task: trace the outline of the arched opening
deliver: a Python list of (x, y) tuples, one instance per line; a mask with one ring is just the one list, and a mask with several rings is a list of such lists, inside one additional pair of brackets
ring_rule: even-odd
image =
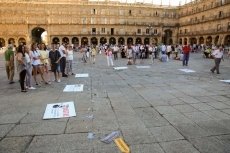
[(206, 45), (212, 45), (212, 37), (210, 36), (208, 37), (207, 37), (206, 41)]
[(18, 41), (18, 44), (21, 45), (26, 45), (26, 40), (24, 38), (20, 38)]
[(204, 38), (202, 37), (199, 38), (199, 43), (202, 44), (204, 44)]
[(190, 39), (190, 44), (192, 45), (193, 44), (197, 44), (197, 39), (193, 37), (193, 38)]
[(149, 38), (145, 38), (144, 40), (144, 44), (150, 44)]
[(179, 38), (179, 44), (182, 44), (182, 38)]
[(0, 38), (0, 47), (5, 47), (6, 46), (5, 41), (3, 38)]
[(109, 44), (112, 45), (116, 44), (116, 39), (113, 37), (112, 36), (109, 40)]
[(158, 43), (158, 39), (156, 38), (152, 38), (152, 44), (157, 45)]
[(187, 38), (184, 38), (184, 45), (187, 44)]
[(169, 29), (168, 29), (164, 31), (162, 41), (164, 44), (172, 44), (172, 31)]
[(35, 28), (31, 31), (32, 35), (32, 43), (46, 43), (47, 41), (47, 34), (46, 30), (40, 27), (37, 27)]
[(98, 41), (96, 37), (92, 37), (91, 40), (91, 44), (96, 45), (98, 45)]
[(119, 45), (123, 45), (125, 41), (126, 40), (122, 37), (121, 36), (118, 40)]
[(129, 37), (127, 40), (127, 44), (131, 45), (132, 43), (133, 45), (133, 38)]
[(16, 45), (15, 44), (15, 39), (13, 38), (9, 38), (8, 40), (8, 44)]
[(230, 35), (227, 35), (224, 39), (224, 45), (226, 45), (230, 46)]
[(60, 44), (60, 41), (58, 37), (54, 37), (52, 40), (52, 43), (56, 44)]
[(136, 37), (136, 40), (135, 44), (142, 44), (142, 39), (138, 37), (137, 39)]
[(102, 44), (102, 45), (107, 43), (107, 39), (105, 37), (101, 37), (103, 38), (100, 38), (100, 44)]
[(63, 39), (62, 37), (62, 42), (67, 43), (69, 43), (69, 38), (68, 37), (64, 37)]
[(76, 44), (79, 45), (79, 39), (77, 37), (73, 37), (72, 40), (72, 44)]
[(88, 45), (88, 38), (84, 37), (81, 39), (81, 44), (84, 45)]
[(214, 44), (216, 45), (220, 45), (221, 41), (220, 43), (220, 37), (218, 36), (216, 36), (214, 40)]

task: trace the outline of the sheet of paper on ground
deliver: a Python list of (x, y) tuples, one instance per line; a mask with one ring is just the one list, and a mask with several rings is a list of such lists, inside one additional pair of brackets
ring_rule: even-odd
[(138, 68), (152, 68), (149, 66), (135, 66)]
[(78, 84), (74, 85), (66, 85), (66, 86), (63, 91), (64, 92), (78, 92), (83, 91), (83, 89), (84, 85), (82, 84)]
[(108, 144), (112, 142), (115, 138), (119, 137), (120, 133), (119, 131), (115, 131), (117, 132), (113, 132), (106, 137), (101, 140), (103, 142)]
[(197, 72), (196, 71), (188, 69), (178, 69), (178, 70), (189, 73), (193, 72)]
[(222, 82), (230, 83), (230, 80), (218, 80)]
[(128, 69), (128, 67), (112, 67), (116, 70)]
[(89, 75), (87, 74), (76, 74), (75, 77), (89, 77)]
[(44, 119), (61, 118), (76, 116), (76, 114), (74, 104), (73, 102), (62, 102), (64, 103), (59, 103), (47, 104), (45, 112), (43, 118)]

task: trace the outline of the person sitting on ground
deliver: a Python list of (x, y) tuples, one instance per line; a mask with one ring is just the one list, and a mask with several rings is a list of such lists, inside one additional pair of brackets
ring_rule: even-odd
[(174, 59), (177, 60), (183, 61), (184, 55), (182, 51), (181, 54), (177, 57)]
[(210, 58), (210, 55), (212, 51), (210, 48), (208, 48), (204, 51), (203, 56), (203, 58)]
[(164, 53), (166, 52), (163, 52), (161, 58), (159, 58), (157, 59), (161, 62), (167, 62), (168, 60), (168, 56)]

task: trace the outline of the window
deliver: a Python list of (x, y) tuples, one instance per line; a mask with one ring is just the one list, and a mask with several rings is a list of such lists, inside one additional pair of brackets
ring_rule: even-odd
[(101, 33), (105, 34), (103, 33), (105, 33), (105, 28), (101, 28)]
[(166, 12), (163, 12), (163, 17), (166, 17)]
[(186, 12), (186, 15), (188, 15), (188, 9)]
[(154, 34), (156, 35), (158, 33), (157, 29), (154, 29)]
[(114, 10), (110, 10), (110, 15), (114, 15)]
[(225, 4), (225, 0), (221, 0), (221, 5), (224, 5)]
[(106, 18), (102, 18), (101, 22), (102, 24), (106, 24)]
[(228, 24), (228, 30), (230, 30), (230, 21)]
[(119, 15), (123, 15), (123, 10), (119, 10)]
[(150, 29), (146, 29), (146, 34), (149, 34), (150, 33)]
[(101, 9), (101, 14), (105, 14), (105, 9)]
[(197, 13), (199, 10), (197, 6), (196, 11)]
[(186, 28), (184, 33), (187, 34), (187, 30)]
[(124, 30), (123, 29), (119, 29), (119, 34), (123, 34), (124, 32)]
[(171, 15), (172, 15), (172, 19), (173, 18), (175, 17), (175, 13), (173, 11)]
[(81, 23), (86, 24), (87, 23), (86, 20), (87, 22), (86, 18), (81, 18)]
[(132, 11), (130, 9), (129, 11), (129, 15), (132, 15)]
[(96, 9), (92, 9), (91, 12), (91, 14), (96, 14)]
[(155, 15), (156, 16), (158, 16), (158, 12), (156, 10)]
[(110, 18), (110, 24), (114, 24), (114, 20), (115, 21), (113, 17), (111, 20)]
[(82, 11), (82, 14), (86, 14), (86, 10), (84, 8)]
[(124, 24), (125, 23), (124, 19), (120, 19), (119, 23), (120, 21), (120, 24)]
[(223, 15), (223, 12), (221, 10), (219, 13), (219, 17), (220, 19)]
[(96, 34), (96, 28), (92, 28), (92, 34)]
[(203, 22), (205, 20), (205, 16), (203, 14), (202, 19)]
[(95, 24), (96, 23), (96, 19), (95, 18), (91, 18), (91, 24)]
[(86, 33), (86, 28), (82, 28), (82, 33)]
[(212, 1), (211, 7), (214, 8), (215, 7), (215, 3), (213, 2)]
[(194, 19), (192, 17), (190, 20), (191, 23), (194, 23)]
[(195, 22), (197, 22), (198, 21), (196, 16), (195, 18)]
[(141, 34), (141, 29), (137, 29), (137, 34)]
[(181, 29), (179, 33), (182, 34), (182, 30)]
[(219, 23), (217, 26), (217, 31), (221, 31), (221, 25)]
[(207, 9), (206, 8), (206, 5), (203, 5), (203, 10)]

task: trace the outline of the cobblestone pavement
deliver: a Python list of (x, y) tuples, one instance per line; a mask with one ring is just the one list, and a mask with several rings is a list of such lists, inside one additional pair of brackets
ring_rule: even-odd
[[(230, 84), (220, 82), (219, 79), (230, 79), (230, 60), (226, 59), (221, 63), (219, 75), (211, 73), (210, 69), (214, 64), (213, 59), (202, 59), (200, 53), (196, 54), (191, 54), (188, 67), (183, 67), (180, 61), (171, 60), (166, 63), (155, 61), (155, 65), (148, 69), (137, 69), (135, 65), (128, 65), (128, 69), (122, 70), (116, 70), (106, 65), (106, 58), (104, 54), (96, 56), (96, 64), (84, 63), (80, 60), (80, 53), (75, 53), (74, 70), (75, 73), (88, 73), (90, 77), (86, 78), (76, 78), (73, 76), (61, 79), (61, 83), (52, 82), (51, 86), (44, 84), (36, 90), (31, 90), (26, 93), (21, 93), (17, 75), (15, 74), (15, 84), (11, 85), (7, 83), (5, 71), (3, 54), (1, 52), (0, 57), (0, 145), (0, 153), (18, 153), (22, 152), (31, 153), (116, 153), (120, 152), (115, 143), (105, 144), (99, 141), (113, 131), (121, 131), (121, 136), (130, 148), (132, 153), (230, 153)], [(77, 116), (69, 118), (42, 120), (47, 103), (65, 102), (74, 101)], [(75, 93), (62, 93), (66, 84), (84, 84), (84, 91)], [(127, 60), (120, 58), (114, 62), (116, 66), (127, 66)], [(178, 69), (187, 68), (197, 72), (192, 73), (186, 73), (178, 70)], [(95, 134), (93, 139), (87, 139), (88, 132)], [(149, 65), (149, 58), (144, 64), (140, 64), (138, 59), (138, 65)], [(94, 114), (94, 119), (88, 119), (86, 116)]]

